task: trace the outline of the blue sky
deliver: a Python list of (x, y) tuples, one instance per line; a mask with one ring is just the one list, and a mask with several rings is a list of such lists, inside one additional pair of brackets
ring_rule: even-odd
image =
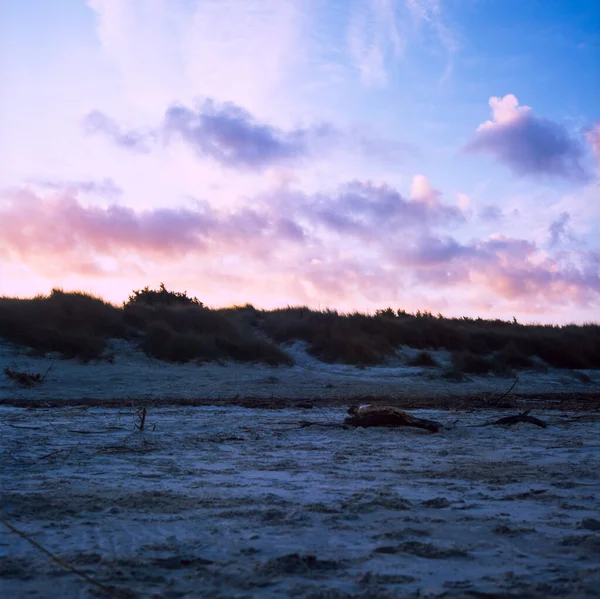
[(0, 5), (0, 131), (0, 294), (19, 295), (46, 293), (54, 286), (89, 290), (119, 303), (134, 288), (160, 283), (187, 290), (213, 306), (250, 301), (263, 308), (291, 304), (369, 310), (389, 305), (406, 309), (552, 322), (597, 320), (600, 295), (599, 167), (600, 137), (600, 5), (594, 0), (300, 0), (145, 0), (4, 0)]

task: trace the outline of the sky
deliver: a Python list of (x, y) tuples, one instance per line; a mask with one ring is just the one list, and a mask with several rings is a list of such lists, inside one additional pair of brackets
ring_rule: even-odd
[(170, 289), (189, 292), (211, 307), (250, 303), (262, 308), (296, 305), (366, 312), (387, 308), (545, 323), (600, 322), (600, 2), (589, 0), (1, 0), (0, 17), (0, 295), (27, 297), (56, 288), (88, 291), (120, 304), (133, 290), (164, 283)]

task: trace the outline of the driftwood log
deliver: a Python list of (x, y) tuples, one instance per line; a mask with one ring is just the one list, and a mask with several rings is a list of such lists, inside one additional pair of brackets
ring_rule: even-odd
[(546, 428), (547, 424), (543, 421), (539, 419), (529, 415), (530, 410), (523, 412), (523, 413), (511, 416), (501, 418), (495, 421), (482, 424), (477, 426), (490, 426), (494, 425), (505, 426), (511, 426), (521, 422), (533, 424), (537, 426), (542, 428)]
[(345, 425), (360, 427), (396, 427), (405, 426), (419, 428), (427, 430), (433, 433), (437, 433), (443, 426), (437, 422), (416, 417), (396, 407), (390, 406), (360, 405), (362, 406), (353, 406), (348, 409), (349, 416), (344, 421)]

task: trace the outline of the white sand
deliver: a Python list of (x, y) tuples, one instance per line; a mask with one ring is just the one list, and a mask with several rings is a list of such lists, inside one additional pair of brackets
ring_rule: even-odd
[[(318, 408), (318, 399), (373, 395), (454, 397), (486, 391), (505, 392), (512, 380), (487, 376), (463, 383), (450, 383), (440, 378), (441, 369), (408, 368), (403, 361), (412, 350), (403, 350), (393, 365), (367, 369), (323, 364), (307, 355), (299, 343), (289, 349), (297, 361), (294, 367), (273, 368), (260, 365), (169, 365), (146, 357), (128, 342), (113, 341), (114, 361), (89, 364), (28, 356), (0, 342), (0, 367), (41, 373), (55, 363), (44, 384), (25, 390), (0, 374), (0, 400), (57, 399), (278, 397), (315, 399), (315, 409), (250, 410), (239, 407), (149, 407), (145, 431), (136, 431), (137, 415), (133, 408), (66, 407), (55, 409), (0, 406), (0, 516), (64, 560), (99, 582), (136, 597), (278, 598), (329, 599), (406, 597), (597, 598), (600, 585), (600, 427), (595, 415), (534, 412), (549, 422), (547, 430), (523, 423), (511, 428), (470, 426), (507, 414), (488, 411), (465, 413), (422, 411), (417, 414), (446, 423), (459, 418), (457, 426), (436, 436), (416, 429), (299, 428), (299, 419), (341, 424), (345, 408)], [(0, 597), (100, 597), (94, 586), (60, 566), (0, 523)], [(572, 372), (521, 372), (518, 389), (534, 393), (599, 391), (599, 372), (587, 372), (593, 382), (583, 383)], [(444, 352), (435, 353), (437, 360), (449, 360)]]
[[(538, 413), (551, 424), (547, 429), (521, 424), (510, 429), (468, 426), (499, 416), (489, 411), (461, 415), (457, 427), (437, 435), (414, 429), (363, 429), (299, 428), (296, 421), (307, 418), (324, 422), (342, 422), (343, 408), (310, 410), (252, 410), (236, 407), (171, 408), (149, 409), (145, 432), (134, 432), (135, 411), (94, 408), (26, 409), (0, 407), (2, 454), (0, 511), (3, 517), (63, 559), (104, 584), (128, 590), (131, 597), (249, 597), (256, 598), (429, 597), (597, 597), (600, 586), (600, 445), (597, 422), (565, 422), (576, 415)], [(0, 589), (3, 597), (95, 597), (93, 586), (57, 565), (24, 540), (0, 526)], [(448, 423), (451, 414), (430, 411), (420, 415)]]

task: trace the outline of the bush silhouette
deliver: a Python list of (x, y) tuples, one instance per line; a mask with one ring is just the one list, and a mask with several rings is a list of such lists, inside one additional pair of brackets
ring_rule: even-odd
[(194, 305), (202, 307), (204, 305), (195, 297), (191, 298), (187, 296), (187, 292), (178, 292), (168, 291), (163, 283), (161, 283), (158, 290), (152, 290), (147, 286), (141, 290), (134, 290), (125, 305), (141, 304), (148, 306), (183, 306)]

